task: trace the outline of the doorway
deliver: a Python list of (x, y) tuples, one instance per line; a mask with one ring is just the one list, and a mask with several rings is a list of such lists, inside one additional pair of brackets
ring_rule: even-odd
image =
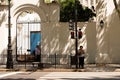
[(34, 12), (30, 11), (26, 11), (22, 13), (18, 18), (16, 28), (16, 60), (19, 61), (34, 61), (34, 57), (33, 52), (35, 48), (36, 45), (40, 45), (41, 39), (41, 28), (39, 16)]
[(31, 31), (30, 34), (30, 53), (34, 55), (34, 52), (37, 45), (39, 45), (40, 49), (41, 47), (41, 35), (40, 31)]

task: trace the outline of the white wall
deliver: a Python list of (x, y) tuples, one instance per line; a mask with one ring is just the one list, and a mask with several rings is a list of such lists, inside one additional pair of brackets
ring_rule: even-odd
[[(42, 52), (43, 54), (47, 54), (48, 55), (57, 53), (58, 54), (69, 54), (70, 56), (70, 53), (75, 54), (75, 40), (73, 39), (71, 39), (69, 28), (68, 26), (70, 25), (67, 23), (47, 23), (43, 24), (45, 26), (43, 27), (42, 28), (42, 32), (41, 30), (42, 36)], [(82, 39), (78, 40), (78, 48), (80, 45), (84, 45), (83, 46), (86, 52), (87, 57), (86, 58), (86, 62), (89, 63), (95, 63), (96, 49), (97, 49), (96, 46), (96, 30), (95, 23), (93, 22), (89, 23), (78, 23), (78, 27), (82, 29), (83, 33), (83, 35)]]
[[(16, 54), (16, 21), (18, 17), (21, 13), (22, 12), (26, 10), (32, 10), (34, 11), (40, 16), (41, 20), (41, 24), (42, 44), (41, 42), (42, 50), (42, 54), (56, 54), (54, 53), (61, 54), (66, 54), (75, 53), (75, 44), (74, 40), (70, 38), (70, 32), (68, 26), (70, 25), (67, 23), (59, 23), (59, 11), (60, 7), (57, 3), (49, 4), (45, 4), (44, 5), (43, 0), (39, 0), (40, 2), (39, 6), (37, 3), (36, 5), (34, 4), (28, 3), (30, 4), (24, 4), (20, 3), (18, 6), (16, 1), (13, 5), (11, 11), (11, 21), (12, 25), (11, 29), (12, 45), (13, 54)], [(83, 46), (85, 50), (87, 55), (86, 58), (86, 63), (95, 63), (96, 51), (97, 47), (96, 46), (96, 26), (94, 22), (87, 23), (87, 22), (85, 23), (78, 23), (78, 27), (80, 27), (82, 29), (83, 33), (83, 38), (80, 40), (78, 40), (78, 46), (83, 45)], [(3, 36), (1, 40), (0, 39), (0, 44), (2, 44), (3, 46), (0, 45), (0, 54), (7, 54), (7, 50), (8, 32), (7, 34), (8, 27), (7, 29), (4, 23), (0, 29), (0, 36)], [(2, 33), (4, 33), (4, 36), (1, 34)], [(7, 19), (4, 21), (7, 22)], [(19, 1), (18, 2), (19, 4)]]
[[(109, 0), (103, 1), (105, 0), (100, 0), (97, 6), (97, 27), (96, 25), (97, 33), (97, 47), (98, 47), (97, 51), (97, 55), (96, 62), (99, 63), (120, 63), (119, 60), (120, 62), (120, 53), (119, 55), (120, 49), (120, 38), (119, 34), (120, 26), (119, 27), (120, 23), (120, 17), (119, 17), (117, 12), (114, 6), (113, 0)], [(99, 24), (100, 20), (103, 20), (104, 22), (105, 23), (103, 28), (100, 28)], [(120, 0), (119, 1), (117, 0), (119, 7), (120, 5)]]

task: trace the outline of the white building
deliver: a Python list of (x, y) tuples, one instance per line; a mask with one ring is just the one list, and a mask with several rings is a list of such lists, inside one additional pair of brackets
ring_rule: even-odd
[[(12, 0), (11, 13), (11, 28), (12, 48), (13, 52), (12, 50), (13, 55), (30, 55), (33, 50), (35, 46), (35, 45), (40, 44), (41, 49), (41, 53), (45, 56), (42, 57), (42, 62), (50, 62), (52, 61), (48, 58), (52, 55), (56, 55), (54, 54), (61, 55), (69, 55), (66, 57), (59, 60), (57, 60), (61, 63), (66, 64), (70, 61), (69, 60), (68, 56), (70, 55), (75, 53), (75, 40), (70, 38), (70, 32), (68, 28), (69, 24), (70, 23), (61, 23), (59, 22), (60, 6), (59, 4), (54, 2), (52, 3), (45, 3), (46, 0), (19, 0)], [(90, 7), (94, 5), (96, 9), (97, 15), (97, 24), (94, 22), (92, 22), (78, 23), (78, 27), (82, 29), (84, 35), (83, 35), (82, 39), (78, 40), (78, 46), (83, 45), (84, 48), (86, 52), (86, 63), (114, 63), (119, 63), (119, 56), (120, 58), (119, 51), (120, 44), (119, 41), (119, 28), (118, 26), (120, 22), (119, 18), (115, 9), (112, 1), (107, 0), (103, 0), (97, 1), (99, 0), (93, 0), (93, 2), (89, 2), (92, 0), (80, 0), (81, 2), (82, 3)], [(6, 5), (0, 5), (0, 37), (1, 35), (0, 44), (0, 55), (1, 55), (0, 59), (1, 63), (6, 63), (6, 58), (7, 57), (3, 56), (7, 54), (8, 36), (8, 10), (6, 4), (4, 3)], [(100, 20), (103, 20), (105, 24), (103, 28), (102, 29), (99, 25)], [(38, 35), (37, 38), (32, 38), (36, 36), (31, 36), (34, 34)], [(21, 60), (20, 56), (16, 58)], [(88, 1), (87, 3), (82, 1)], [(114, 29), (113, 30), (113, 26), (115, 25)], [(110, 6), (112, 7), (110, 9), (109, 5)], [(120, 1), (116, 1), (119, 3)], [(32, 50), (29, 52), (27, 51)]]
[[(120, 23), (120, 0), (98, 0), (97, 3), (96, 9), (97, 11), (96, 10), (97, 16), (97, 21), (96, 26), (97, 34), (96, 39), (97, 37), (97, 55), (96, 60), (97, 62), (112, 63), (120, 63), (120, 53), (119, 55), (120, 49), (120, 38), (119, 34), (120, 26), (119, 27)], [(103, 28), (102, 26), (101, 28), (100, 25), (99, 26), (101, 20), (103, 20), (104, 24)], [(116, 9), (115, 6), (114, 1), (116, 1)]]
[[(93, 5), (96, 11), (96, 29), (97, 35), (96, 33), (97, 48), (96, 61), (95, 59), (96, 63), (119, 63), (119, 57), (120, 57), (119, 53), (120, 47), (119, 49), (120, 45), (119, 39), (120, 40), (119, 34), (120, 16), (120, 0), (80, 0), (80, 2), (84, 5), (89, 7), (90, 9)], [(104, 27), (100, 27), (100, 21), (103, 21), (104, 23)], [(116, 2), (116, 6), (115, 4)]]
[(79, 0), (82, 5), (90, 8), (93, 6), (96, 7), (96, 2), (97, 4), (96, 0)]

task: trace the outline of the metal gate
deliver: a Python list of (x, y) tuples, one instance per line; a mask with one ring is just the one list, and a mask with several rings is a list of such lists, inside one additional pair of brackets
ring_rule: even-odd
[[(16, 60), (19, 61), (34, 61), (34, 55), (32, 55), (32, 52), (36, 45), (40, 45), (41, 37), (41, 31), (40, 33), (41, 29), (40, 22), (22, 22), (20, 23), (21, 22), (17, 23), (16, 34), (17, 32), (16, 37), (17, 35), (16, 40), (16, 56), (17, 54)], [(31, 43), (34, 42), (34, 45)], [(36, 35), (37, 33), (37, 37)]]

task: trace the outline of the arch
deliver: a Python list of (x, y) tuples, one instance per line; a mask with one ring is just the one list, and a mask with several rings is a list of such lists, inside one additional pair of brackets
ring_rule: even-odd
[[(24, 4), (17, 6), (15, 8), (11, 8), (13, 9), (12, 12), (12, 16), (15, 18), (12, 18), (15, 23), (16, 21), (16, 25), (15, 24), (14, 22), (14, 26), (16, 26), (15, 29), (16, 27), (16, 36), (18, 36), (17, 34), (17, 30), (18, 26), (17, 25), (17, 21), (19, 17), (23, 12), (28, 11), (33, 11), (38, 14), (39, 18), (40, 18), (41, 22), (46, 22), (47, 18), (46, 19), (46, 14), (44, 10), (43, 8), (42, 10), (42, 8), (32, 4)], [(31, 44), (27, 43), (28, 45), (27, 46), (29, 47), (24, 46), (29, 49), (30, 45)], [(16, 42), (16, 54), (17, 56), (17, 41)], [(36, 31), (39, 30), (38, 28), (35, 32), (39, 32), (40, 31)], [(17, 37), (16, 38), (16, 40), (18, 40)], [(16, 60), (18, 59), (16, 56)], [(28, 43), (30, 41), (29, 39)], [(29, 25), (30, 27), (30, 22)], [(34, 29), (36, 29), (35, 27)], [(28, 35), (30, 35), (29, 33)], [(38, 23), (37, 22), (37, 24), (38, 24)], [(39, 24), (40, 24), (40, 23), (39, 22)], [(31, 30), (31, 32), (32, 32), (32, 31)], [(26, 39), (27, 39), (27, 38), (26, 37)], [(26, 49), (26, 51), (27, 51), (27, 50)], [(24, 53), (24, 52), (23, 51), (23, 53)]]
[(29, 4), (26, 4), (18, 6), (15, 10), (14, 8), (13, 15), (15, 18), (16, 16), (16, 20), (18, 18), (21, 13), (27, 10), (31, 10), (37, 13), (39, 16), (42, 22), (45, 21), (47, 21), (46, 14), (45, 16), (45, 11), (40, 7), (34, 6), (36, 5)]

